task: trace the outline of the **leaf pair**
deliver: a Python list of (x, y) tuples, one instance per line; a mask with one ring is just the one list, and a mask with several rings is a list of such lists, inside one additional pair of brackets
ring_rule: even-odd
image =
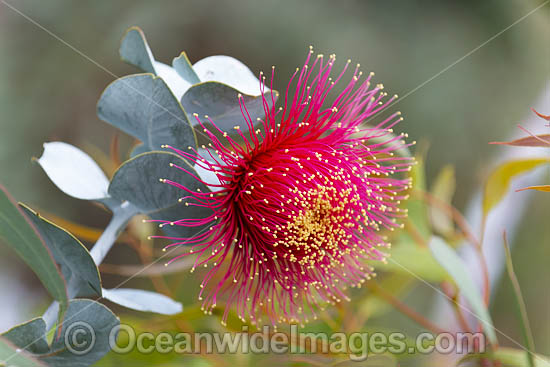
[[(159, 149), (164, 144), (171, 145), (181, 149), (197, 148), (196, 137), (193, 128), (200, 118), (202, 123), (208, 123), (207, 114), (220, 129), (230, 133), (236, 125), (248, 130), (248, 125), (244, 117), (240, 97), (246, 108), (246, 113), (254, 123), (265, 114), (264, 109), (275, 102), (277, 94), (266, 89), (264, 97), (260, 88), (260, 82), (244, 64), (233, 58), (226, 56), (214, 56), (208, 57), (192, 65), (184, 52), (174, 59), (171, 67), (155, 60), (143, 33), (139, 28), (133, 27), (128, 30), (121, 43), (120, 54), (123, 60), (138, 67), (148, 73), (127, 76), (116, 80), (106, 88), (98, 103), (98, 117), (142, 141), (132, 155)], [(198, 135), (204, 135), (200, 127)], [(197, 119), (190, 116), (197, 113)]]
[[(43, 365), (49, 365), (59, 367), (82, 367), (92, 365), (110, 351), (110, 335), (115, 341), (120, 320), (106, 307), (92, 300), (79, 299), (70, 301), (64, 320), (57, 328), (56, 336), (50, 346), (46, 339), (47, 331), (45, 321), (41, 318), (36, 318), (13, 328), (2, 335), (2, 337), (17, 347), (32, 354), (32, 364), (21, 364), (30, 366)], [(17, 359), (12, 359), (20, 353), (13, 354), (10, 350), (3, 351), (0, 342), (0, 360), (8, 361), (8, 365), (17, 364)]]

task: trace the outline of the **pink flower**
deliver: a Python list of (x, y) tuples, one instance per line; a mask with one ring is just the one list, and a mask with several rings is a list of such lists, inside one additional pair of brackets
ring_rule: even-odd
[[(362, 74), (356, 67), (351, 80), (332, 102), (328, 102), (328, 95), (344, 75), (349, 63), (334, 80), (330, 77), (335, 57), (313, 57), (311, 50), (303, 67), (296, 70), (289, 83), (284, 99), (284, 107), (277, 108), (264, 99), (265, 118), (255, 131), (241, 97), (241, 110), (250, 130), (246, 132), (235, 129), (245, 142), (240, 145), (211, 122), (220, 139), (202, 125), (212, 142), (205, 156), (187, 153), (174, 147), (169, 148), (217, 176), (219, 183), (215, 192), (193, 192), (175, 182), (167, 182), (189, 192), (185, 199), (193, 199), (192, 205), (205, 206), (213, 210), (213, 215), (200, 220), (182, 219), (171, 224), (198, 228), (208, 223), (210, 229), (191, 238), (182, 239), (168, 246), (191, 244), (189, 254), (199, 254), (194, 267), (212, 264), (202, 283), (199, 298), (203, 300), (203, 308), (207, 313), (222, 299), (234, 307), (244, 321), (248, 316), (254, 324), (264, 312), (272, 322), (307, 322), (311, 314), (316, 319), (316, 311), (347, 298), (344, 291), (347, 286), (357, 286), (374, 275), (372, 267), (366, 264), (366, 260), (385, 260), (384, 248), (389, 247), (380, 231), (398, 228), (397, 220), (407, 214), (399, 205), (411, 183), (408, 178), (394, 177), (396, 173), (409, 170), (413, 158), (394, 156), (393, 152), (406, 146), (401, 136), (393, 136), (391, 128), (402, 119), (397, 111), (374, 126), (368, 128), (365, 123), (392, 103), (397, 96), (387, 99), (381, 84), (371, 88), (372, 73), (364, 80), (360, 81)], [(261, 75), (261, 89), (265, 91), (265, 76)], [(222, 323), (226, 321), (229, 308), (225, 308)], [(294, 98), (290, 87), (295, 79)]]

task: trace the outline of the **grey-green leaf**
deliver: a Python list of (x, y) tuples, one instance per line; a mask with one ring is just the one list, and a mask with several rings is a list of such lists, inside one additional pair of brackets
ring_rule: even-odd
[[(208, 208), (197, 206), (185, 206), (179, 203), (170, 207), (153, 212), (148, 215), (153, 219), (174, 222), (181, 219), (201, 219), (210, 216), (213, 212)], [(162, 227), (162, 229), (166, 235), (173, 237), (188, 238), (192, 237), (205, 230), (210, 224), (205, 224), (201, 226), (193, 227), (173, 225), (166, 225)]]
[(148, 45), (143, 32), (140, 28), (135, 26), (128, 29), (121, 42), (119, 53), (122, 60), (137, 67), (146, 72), (155, 73), (154, 66), (153, 67), (154, 59), (152, 53)]
[(44, 354), (49, 352), (49, 346), (46, 337), (46, 322), (41, 318), (36, 318), (14, 327), (1, 335), (16, 346), (23, 348), (27, 351), (34, 354)]
[(38, 318), (17, 326), (2, 335), (17, 347), (33, 353), (33, 357), (39, 360), (44, 365), (59, 367), (82, 367), (91, 365), (103, 357), (110, 349), (109, 339), (111, 335), (116, 340), (119, 323), (118, 319), (106, 306), (91, 300), (80, 299), (71, 300), (63, 321), (57, 328), (53, 342), (49, 346), (46, 340), (46, 324), (42, 318)]
[(145, 153), (149, 151), (147, 147), (142, 143), (138, 143), (131, 151), (130, 154), (130, 158), (132, 158), (140, 154)]
[(68, 299), (65, 281), (51, 253), (44, 243), (35, 227), (28, 220), (10, 197), (3, 187), (0, 186), (0, 240), (9, 246), (29, 265), (52, 296), (55, 299), (60, 303), (60, 315), (62, 315), (66, 309), (68, 304)]
[[(195, 171), (186, 161), (176, 154), (165, 152), (149, 152), (137, 156), (123, 163), (115, 173), (112, 179), (109, 189), (110, 195), (121, 200), (127, 200), (135, 206), (142, 212), (157, 220), (174, 221), (187, 218), (205, 218), (212, 213), (210, 209), (191, 205), (187, 206), (188, 198), (179, 203), (178, 199), (189, 195), (186, 191), (166, 183), (162, 183), (159, 179), (168, 179), (178, 183), (193, 191), (209, 192), (208, 188), (191, 175), (197, 176)], [(169, 236), (189, 237), (203, 229), (194, 227), (174, 226), (167, 225), (162, 228)], [(171, 167), (170, 163), (185, 168), (190, 174), (175, 167)]]
[(101, 119), (109, 123), (142, 141), (149, 151), (158, 149), (164, 144), (172, 145), (185, 150), (189, 146), (196, 148), (196, 136), (182, 107), (163, 80), (151, 74), (137, 74), (118, 79), (111, 83), (104, 91), (97, 105), (98, 115)]
[(180, 56), (174, 58), (172, 64), (174, 68), (181, 77), (185, 80), (191, 84), (197, 84), (201, 82), (199, 78), (193, 69), (192, 65), (189, 60), (185, 52), (181, 52)]
[(3, 338), (0, 338), (0, 366), (6, 366), (29, 367), (46, 366), (46, 364), (40, 362), (27, 353), (18, 349), (18, 348), (8, 341)]
[(430, 242), (429, 246), (436, 260), (444, 267), (455, 282), (461, 292), (472, 308), (470, 312), (473, 315), (480, 321), (491, 343), (494, 345), (497, 341), (494, 327), (489, 313), (483, 301), (479, 290), (467, 270), (467, 266), (454, 250), (439, 237), (433, 236)]
[[(187, 113), (197, 113), (202, 122), (208, 124), (208, 120), (204, 115), (208, 115), (221, 130), (228, 132), (233, 131), (234, 127), (238, 126), (245, 131), (249, 128), (243, 116), (239, 103), (239, 91), (231, 86), (219, 82), (209, 81), (194, 85), (184, 94), (181, 100), (182, 105)], [(264, 106), (262, 96), (243, 95), (243, 100), (249, 115), (253, 123), (257, 124), (257, 119), (265, 117)], [(271, 106), (278, 96), (277, 91), (270, 91), (263, 94), (268, 105)], [(196, 120), (192, 118), (192, 123), (195, 124)]]
[(71, 288), (75, 293), (70, 297), (101, 297), (101, 282), (98, 270), (90, 254), (84, 245), (75, 237), (67, 231), (44, 218), (30, 208), (23, 204), (19, 204), (22, 208), (27, 216), (36, 227), (50, 250), (55, 260), (60, 267), (65, 278), (71, 286)]
[(150, 152), (141, 154), (123, 163), (115, 173), (111, 181), (109, 188), (110, 195), (121, 200), (126, 200), (138, 207), (142, 212), (147, 214), (176, 205), (186, 206), (182, 203), (178, 203), (178, 199), (188, 195), (185, 191), (169, 184), (163, 183), (160, 179), (166, 179), (177, 182), (191, 190), (208, 191), (206, 187), (191, 175), (171, 165), (171, 164), (179, 166), (194, 174), (194, 170), (186, 161), (176, 154), (165, 152)]
[[(59, 326), (56, 333), (59, 337), (54, 339), (49, 355), (42, 358), (47, 364), (58, 367), (82, 367), (91, 365), (100, 359), (110, 351), (109, 337), (112, 334), (116, 339), (117, 329), (120, 324), (119, 319), (105, 306), (95, 301), (83, 299), (71, 300), (59, 335)], [(79, 345), (73, 345), (70, 341), (76, 340)], [(67, 340), (70, 343), (71, 349), (66, 345)], [(76, 353), (71, 350), (76, 350)], [(88, 351), (85, 350), (90, 347)]]
[(103, 289), (103, 297), (113, 302), (128, 308), (140, 311), (152, 312), (167, 315), (173, 315), (181, 312), (183, 308), (181, 304), (164, 295), (154, 292), (138, 289), (119, 288), (115, 289)]

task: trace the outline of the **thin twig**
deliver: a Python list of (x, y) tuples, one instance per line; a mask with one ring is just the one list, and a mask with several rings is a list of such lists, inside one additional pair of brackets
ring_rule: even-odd
[(446, 332), (446, 330), (442, 329), (426, 318), (415, 311), (405, 304), (400, 300), (382, 288), (375, 282), (366, 282), (367, 287), (377, 295), (386, 301), (399, 311), (426, 329), (431, 331), (437, 334), (441, 334)]
[(482, 248), (481, 242), (475, 237), (466, 220), (458, 210), (454, 207), (427, 192), (418, 190), (418, 191), (430, 205), (434, 205), (437, 206), (448, 214), (453, 220), (467, 239), (474, 247), (478, 256), (483, 276), (483, 297), (486, 307), (489, 303), (490, 293), (490, 284), (488, 266)]

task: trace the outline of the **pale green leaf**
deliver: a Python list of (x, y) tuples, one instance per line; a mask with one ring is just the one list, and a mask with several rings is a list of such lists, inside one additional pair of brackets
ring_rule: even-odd
[(11, 343), (3, 338), (0, 338), (0, 367), (35, 367), (46, 366), (46, 364), (41, 362), (37, 360), (27, 352), (22, 351)]
[(430, 241), (429, 246), (436, 260), (444, 267), (455, 282), (461, 292), (472, 308), (469, 312), (479, 320), (492, 345), (497, 343), (495, 331), (491, 317), (483, 301), (480, 291), (474, 282), (470, 274), (467, 270), (467, 266), (464, 262), (452, 248), (444, 242), (441, 238), (434, 236)]
[(428, 248), (409, 243), (401, 243), (396, 245), (389, 251), (390, 257), (388, 257), (386, 265), (380, 262), (370, 262), (374, 267), (382, 271), (398, 273), (409, 275), (413, 274), (429, 282), (440, 282), (449, 277), (444, 268), (438, 263)]

